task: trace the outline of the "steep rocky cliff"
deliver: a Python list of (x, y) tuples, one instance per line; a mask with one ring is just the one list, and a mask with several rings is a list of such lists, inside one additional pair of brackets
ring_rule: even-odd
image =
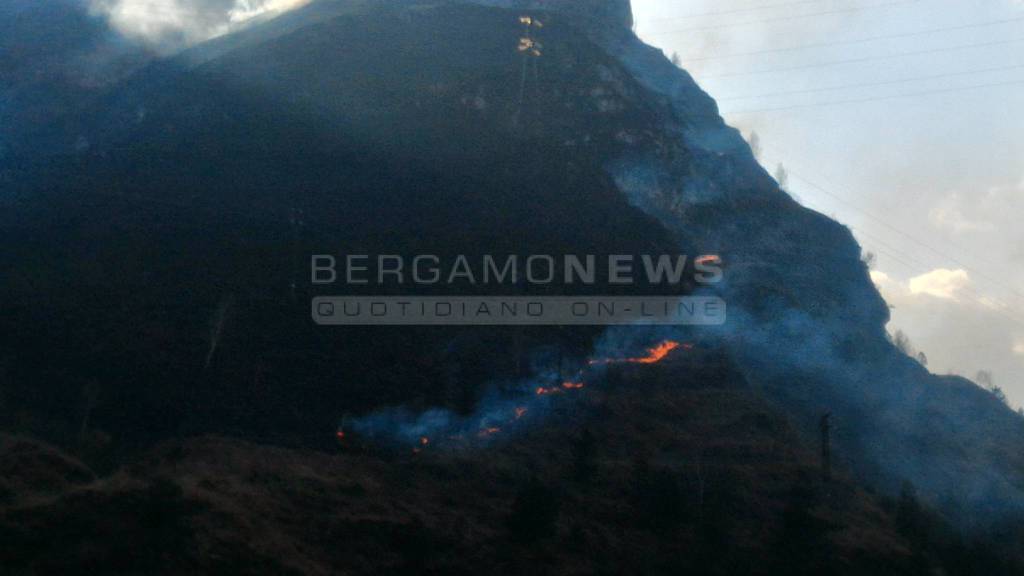
[[(726, 283), (717, 289), (730, 305), (730, 321), (721, 332), (693, 336), (712, 340), (736, 353), (750, 378), (803, 415), (810, 434), (819, 415), (833, 411), (840, 424), (839, 442), (849, 466), (893, 492), (905, 481), (916, 482), (930, 499), (967, 524), (1024, 512), (1024, 422), (1005, 406), (962, 378), (933, 376), (890, 344), (885, 329), (890, 314), (861, 261), (861, 250), (848, 228), (793, 201), (758, 164), (738, 132), (724, 123), (715, 104), (686, 71), (675, 67), (662, 52), (641, 42), (630, 29), (631, 18), (582, 19), (573, 7), (548, 4), (548, 8), (573, 21), (650, 92), (650, 100), (668, 109), (650, 147), (639, 140), (605, 157), (603, 165), (631, 201), (702, 253), (721, 253), (726, 264)], [(616, 0), (593, 14), (627, 13), (630, 9)], [(529, 9), (535, 3), (512, 3)]]

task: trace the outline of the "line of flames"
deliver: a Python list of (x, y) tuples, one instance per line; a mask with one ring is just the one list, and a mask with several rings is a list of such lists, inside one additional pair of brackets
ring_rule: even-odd
[[(617, 364), (639, 364), (646, 365), (659, 363), (675, 350), (680, 348), (687, 350), (694, 348), (692, 344), (666, 340), (647, 350), (647, 355), (638, 357), (631, 357), (590, 359), (587, 364), (591, 366)], [(545, 396), (565, 393), (585, 388), (584, 375), (582, 369), (574, 379), (568, 380), (557, 386), (545, 387), (537, 387), (534, 392), (538, 396)], [(495, 426), (488, 426), (480, 429), (477, 433), (477, 437), (484, 438), (500, 433), (503, 428)], [(525, 406), (515, 407), (509, 423), (515, 422), (525, 416), (528, 410)], [(412, 449), (413, 454), (417, 454), (430, 445), (431, 441), (429, 437), (424, 436), (419, 438), (418, 445)], [(339, 441), (344, 441), (346, 436), (344, 430), (338, 430), (336, 434)]]

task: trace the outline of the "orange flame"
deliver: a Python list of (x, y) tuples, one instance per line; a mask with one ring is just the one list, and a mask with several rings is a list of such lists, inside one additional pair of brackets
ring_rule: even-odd
[(562, 383), (562, 388), (567, 390), (576, 389), (581, 389), (585, 387), (584, 383), (580, 382), (574, 382), (568, 381)]
[(422, 446), (427, 446), (430, 442), (430, 441), (428, 437), (421, 437), (419, 441)]
[(489, 427), (480, 430), (478, 434), (480, 437), (484, 437), (492, 435), (497, 433), (501, 431), (501, 428), (497, 427)]
[(654, 364), (660, 362), (670, 353), (681, 346), (679, 342), (667, 340), (648, 350), (648, 354), (642, 357), (624, 358), (610, 358), (589, 360), (589, 364), (594, 365), (620, 363), (648, 364)]
[(527, 410), (527, 408), (523, 407), (518, 407), (516, 408), (515, 409), (515, 419), (519, 419), (524, 415), (526, 414)]
[(721, 260), (720, 256), (716, 255), (704, 255), (699, 257), (694, 260), (695, 264), (703, 265), (708, 264), (721, 264)]

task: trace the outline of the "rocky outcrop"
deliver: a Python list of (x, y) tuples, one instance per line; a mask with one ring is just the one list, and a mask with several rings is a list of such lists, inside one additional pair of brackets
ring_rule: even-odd
[[(729, 303), (730, 321), (720, 333), (695, 335), (715, 340), (740, 357), (749, 377), (813, 423), (823, 411), (834, 411), (845, 427), (840, 448), (866, 478), (893, 492), (906, 480), (918, 484), (925, 496), (965, 523), (980, 523), (1024, 511), (1024, 458), (1006, 456), (1005, 438), (1018, 445), (1024, 441), (1024, 422), (1002, 404), (966, 381), (937, 378), (890, 344), (885, 329), (890, 314), (861, 260), (861, 249), (848, 228), (795, 202), (759, 164), (738, 131), (724, 123), (713, 100), (686, 71), (672, 64), (661, 51), (643, 43), (624, 23), (577, 16), (576, 6), (549, 2), (546, 6), (569, 16), (612, 56), (667, 110), (654, 146), (625, 146), (607, 158), (605, 168), (633, 204), (646, 211), (700, 252), (721, 254), (726, 265), (726, 283), (713, 289)], [(605, 2), (588, 10), (595, 15), (629, 11), (619, 2)], [(941, 423), (957, 422), (955, 429)]]
[(629, 30), (634, 26), (633, 14), (630, 0), (477, 0), (477, 3), (501, 7), (551, 11), (569, 15), (578, 21), (585, 22), (587, 26), (616, 30), (620, 29)]

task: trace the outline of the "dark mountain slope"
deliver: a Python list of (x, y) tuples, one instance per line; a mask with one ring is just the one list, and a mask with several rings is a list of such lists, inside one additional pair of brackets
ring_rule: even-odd
[[(295, 574), (433, 573), (668, 574), (682, 573), (743, 574), (915, 574), (940, 567), (952, 575), (965, 573), (956, 561), (969, 560), (975, 569), (991, 552), (964, 547), (959, 556), (941, 557), (917, 542), (907, 525), (918, 523), (937, 537), (943, 529), (908, 496), (901, 505), (870, 495), (841, 477), (829, 484), (820, 483), (814, 456), (778, 408), (753, 394), (724, 358), (692, 350), (658, 366), (624, 370), (573, 397), (552, 401), (559, 420), (521, 419), (512, 441), (491, 449), (485, 459), (428, 447), (415, 455), (349, 452), (335, 455), (260, 446), (237, 440), (208, 437), (164, 444), (136, 464), (100, 481), (41, 496), (20, 495), (0, 506), (0, 556), (10, 573), (50, 574), (86, 567), (96, 572)], [(991, 565), (992, 573), (1010, 573), (1012, 566)]]
[[(180, 431), (239, 431), (259, 437), (328, 438), (340, 414), (398, 402), (471, 406), (478, 388), (493, 377), (516, 372), (512, 340), (551, 342), (555, 335), (542, 332), (439, 330), (328, 331), (309, 324), (308, 256), (320, 253), (530, 254), (676, 252), (679, 241), (626, 201), (600, 168), (599, 159), (623, 145), (614, 138), (621, 129), (655, 131), (662, 113), (612, 60), (571, 27), (551, 24), (548, 57), (560, 67), (536, 71), (546, 90), (532, 82), (520, 105), (521, 57), (517, 54), (518, 20), (514, 13), (478, 8), (443, 8), (340, 17), (194, 67), (165, 62), (142, 73), (64, 131), (90, 140), (90, 150), (45, 166), (14, 190), (14, 202), (1, 217), (8, 238), (2, 291), (13, 312), (1, 319), (9, 364), (9, 396), (34, 429), (52, 438), (71, 440), (85, 420), (124, 443), (144, 442)], [(600, 113), (589, 92), (596, 85), (607, 85), (622, 102), (615, 113)], [(581, 355), (592, 330), (558, 335)], [(222, 335), (212, 336), (212, 326), (226, 318)], [(460, 377), (445, 376), (457, 365)], [(82, 399), (95, 394), (95, 407)]]
[(65, 153), (88, 143), (53, 139), (39, 133), (40, 128), (77, 116), (109, 88), (146, 64), (155, 57), (146, 49), (132, 44), (111, 31), (100, 17), (89, 14), (86, 3), (78, 0), (49, 0), (45, 2), (28, 2), (6, 0), (0, 8), (0, 183), (17, 158)]
[(675, 121), (664, 126), (668, 140), (684, 144), (659, 155), (635, 149), (608, 160), (604, 166), (631, 200), (705, 253), (720, 252), (727, 264), (726, 283), (721, 292), (731, 306), (727, 328), (713, 338), (741, 358), (748, 377), (798, 413), (810, 429), (824, 412), (833, 412), (842, 430), (839, 441), (866, 478), (895, 493), (904, 480), (913, 479), (927, 496), (965, 524), (984, 524), (994, 518), (1017, 517), (1024, 509), (1024, 421), (1004, 404), (963, 379), (936, 377), (891, 345), (885, 332), (889, 311), (871, 281), (859, 247), (848, 229), (795, 203), (758, 164), (737, 131), (724, 124), (713, 101), (686, 72), (677, 68), (659, 51), (643, 44), (620, 19), (589, 30), (590, 36), (618, 59), (642, 85), (667, 102)]
[(326, 437), (341, 413), (395, 404), (468, 410), (491, 379), (520, 376), (525, 350), (556, 342), (582, 358), (594, 332), (423, 330), (322, 331), (309, 325), (306, 257), (323, 252), (653, 252), (722, 253), (731, 320), (723, 331), (683, 334), (730, 352), (746, 381), (792, 412), (795, 427), (808, 432), (826, 410), (838, 421), (837, 454), (858, 476), (894, 495), (906, 479), (964, 524), (984, 524), (1020, 513), (1024, 466), (1022, 421), (999, 402), (962, 380), (933, 377), (885, 339), (886, 307), (872, 284), (849, 229), (800, 206), (779, 189), (693, 80), (631, 34), (618, 1), (608, 6), (613, 17), (581, 18), (576, 3), (546, 4), (542, 57), (529, 60), (517, 52), (523, 3), (501, 2), (507, 9), (459, 4), (391, 4), (359, 11), (322, 12), (299, 25), (270, 22), (233, 46), (230, 42), (153, 64), (80, 112), (39, 130), (71, 156), (30, 156), (38, 164), (0, 198), (0, 267), (0, 332), (8, 422), (67, 444), (113, 436), (113, 446), (143, 445), (171, 435), (213, 431), (308, 445)]

